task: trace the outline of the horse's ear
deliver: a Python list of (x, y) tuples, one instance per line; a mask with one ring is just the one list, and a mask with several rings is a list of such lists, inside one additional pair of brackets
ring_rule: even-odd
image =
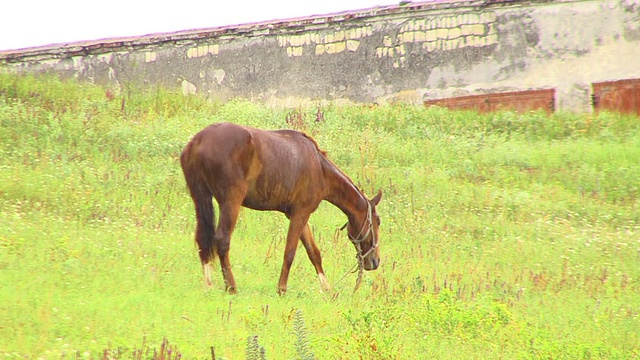
[(382, 195), (382, 192), (383, 191), (379, 190), (378, 194), (373, 198), (369, 201), (373, 204), (371, 205), (377, 206), (381, 199)]

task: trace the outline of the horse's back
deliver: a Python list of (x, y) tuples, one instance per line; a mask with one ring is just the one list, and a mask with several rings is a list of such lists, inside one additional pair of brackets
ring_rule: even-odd
[(193, 147), (192, 151), (196, 151), (199, 157), (211, 160), (217, 159), (224, 162), (232, 160), (238, 163), (238, 152), (258, 152), (262, 162), (281, 167), (285, 167), (292, 162), (296, 163), (307, 158), (315, 153), (315, 142), (302, 133), (294, 130), (266, 130), (242, 126), (231, 123), (224, 122), (210, 125), (195, 135), (191, 142)]
[(308, 203), (315, 207), (322, 197), (321, 193), (324, 186), (320, 152), (315, 141), (303, 133), (293, 130), (265, 130), (242, 126), (230, 123), (218, 123), (209, 126), (194, 136), (183, 153), (187, 153), (217, 199), (232, 189), (241, 187), (246, 189), (246, 197), (242, 204), (255, 209), (284, 211), (292, 203)]

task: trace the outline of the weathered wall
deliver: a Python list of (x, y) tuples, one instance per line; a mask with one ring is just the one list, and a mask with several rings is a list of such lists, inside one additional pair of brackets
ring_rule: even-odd
[(357, 102), (404, 101), (420, 103), (424, 100), (482, 93), (550, 88), (555, 89), (557, 110), (591, 111), (591, 83), (640, 77), (640, 0), (613, 0), (521, 1), (487, 0), (483, 1), (448, 1), (413, 3), (405, 6), (383, 7), (331, 15), (228, 27), (45, 47), (0, 53), (0, 64), (11, 71), (51, 71), (119, 89), (154, 84), (181, 89), (186, 93), (197, 92), (219, 100), (240, 97), (273, 103), (313, 99), (345, 99)]

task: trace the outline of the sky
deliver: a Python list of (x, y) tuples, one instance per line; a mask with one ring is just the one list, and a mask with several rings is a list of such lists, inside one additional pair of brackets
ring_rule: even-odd
[(116, 37), (124, 37), (221, 26), (323, 14), (397, 4), (399, 0), (227, 0), (211, 0), (207, 1), (195, 0), (107, 0), (103, 1), (89, 0), (4, 0), (0, 8), (0, 50), (11, 50), (53, 44), (59, 44)]

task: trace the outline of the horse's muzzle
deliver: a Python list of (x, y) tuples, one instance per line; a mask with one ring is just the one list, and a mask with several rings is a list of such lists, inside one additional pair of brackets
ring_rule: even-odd
[(378, 268), (380, 262), (378, 258), (371, 256), (364, 260), (364, 269), (368, 271), (375, 270)]

